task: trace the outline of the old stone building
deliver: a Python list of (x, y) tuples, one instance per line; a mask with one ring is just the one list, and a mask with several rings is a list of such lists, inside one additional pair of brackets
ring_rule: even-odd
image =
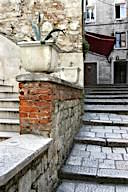
[[(106, 54), (98, 54), (95, 52), (91, 52), (89, 51), (86, 57), (85, 66), (85, 80), (87, 84), (117, 84), (124, 83), (124, 84), (128, 83), (128, 69), (127, 65), (128, 61), (128, 4), (127, 0), (108, 0), (110, 1), (104, 0), (85, 0), (84, 3), (85, 28), (86, 33), (87, 32), (92, 32), (96, 34), (106, 35), (109, 38), (113, 36), (115, 37), (115, 45), (113, 46), (113, 50), (106, 58)], [(102, 48), (101, 46), (102, 51), (106, 46), (107, 48), (107, 39), (105, 44), (105, 41)], [(99, 39), (104, 41), (103, 37), (99, 38)], [(94, 77), (92, 78), (90, 80), (90, 77)]]

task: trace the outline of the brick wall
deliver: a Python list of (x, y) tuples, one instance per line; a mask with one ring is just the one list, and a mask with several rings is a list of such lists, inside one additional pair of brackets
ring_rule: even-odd
[(20, 123), (21, 133), (24, 134), (28, 133), (41, 135), (47, 137), (53, 138), (53, 145), (51, 145), (49, 149), (51, 155), (50, 159), (58, 171), (59, 170), (64, 161), (67, 156), (72, 145), (73, 139), (75, 135), (78, 131), (81, 125), (82, 106), (82, 102), (83, 90), (79, 87), (74, 86), (72, 84), (64, 82), (59, 79), (52, 77), (52, 79), (49, 75), (43, 74), (28, 74), (26, 75), (22, 75), (17, 78), (20, 83), (19, 85), (20, 89)]
[[(66, 107), (68, 108), (72, 108), (71, 104), (72, 100), (76, 102), (78, 100), (81, 98), (81, 92), (80, 90), (65, 86), (47, 82), (33, 82), (29, 83), (27, 82), (25, 83), (21, 83), (19, 84), (20, 90), (20, 121), (21, 133), (29, 133), (33, 132), (42, 134), (46, 133), (49, 137), (52, 132), (52, 127), (51, 123), (53, 120), (53, 114), (57, 112), (56, 111), (57, 109), (59, 113), (62, 109), (63, 113), (65, 110), (66, 103), (69, 102), (69, 106)], [(65, 102), (65, 106), (61, 107), (58, 106), (63, 103), (64, 102)], [(67, 110), (67, 115), (69, 115)]]

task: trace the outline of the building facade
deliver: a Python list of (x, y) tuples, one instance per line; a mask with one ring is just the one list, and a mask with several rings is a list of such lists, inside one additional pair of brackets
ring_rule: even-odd
[[(85, 67), (85, 84), (127, 84), (128, 82), (128, 1), (126, 0), (85, 0), (84, 3), (84, 16), (85, 32), (90, 32), (103, 35), (110, 36), (114, 36), (115, 38), (115, 44), (112, 51), (111, 52), (108, 57), (92, 52), (89, 51), (87, 55), (86, 54)], [(94, 78), (89, 78), (92, 77)]]

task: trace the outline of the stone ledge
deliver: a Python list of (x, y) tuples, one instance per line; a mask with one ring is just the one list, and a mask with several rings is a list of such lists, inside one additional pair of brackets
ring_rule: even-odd
[(11, 138), (17, 136), (19, 136), (19, 133), (18, 132), (4, 131), (0, 131), (0, 138)]
[(60, 79), (56, 77), (54, 77), (48, 74), (44, 73), (27, 73), (29, 74), (25, 74), (19, 75), (17, 76), (16, 79), (18, 82), (40, 82), (38, 81), (42, 82), (40, 81), (45, 82), (49, 82), (62, 85), (70, 87), (77, 89), (83, 90), (83, 87), (76, 85), (73, 84), (64, 80)]
[(48, 148), (52, 141), (52, 139), (47, 139), (41, 136), (33, 135), (25, 134), (27, 135), (24, 135), (16, 136), (12, 138), (1, 142), (0, 145), (0, 186), (2, 186), (4, 185), (19, 172), (26, 166), (30, 163), (37, 157), (41, 154), (45, 152)]

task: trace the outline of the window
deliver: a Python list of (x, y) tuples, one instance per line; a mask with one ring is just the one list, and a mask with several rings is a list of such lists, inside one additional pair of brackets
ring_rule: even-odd
[(85, 22), (88, 23), (96, 21), (95, 20), (95, 0), (88, 0), (90, 1), (86, 0), (85, 3)]
[(116, 40), (115, 47), (116, 48), (126, 48), (126, 33), (125, 32), (121, 32), (120, 34), (120, 32), (116, 32), (115, 35)]
[(121, 19), (122, 19), (126, 18), (127, 8), (126, 7), (126, 3), (115, 3), (115, 19), (118, 19), (116, 20)]

